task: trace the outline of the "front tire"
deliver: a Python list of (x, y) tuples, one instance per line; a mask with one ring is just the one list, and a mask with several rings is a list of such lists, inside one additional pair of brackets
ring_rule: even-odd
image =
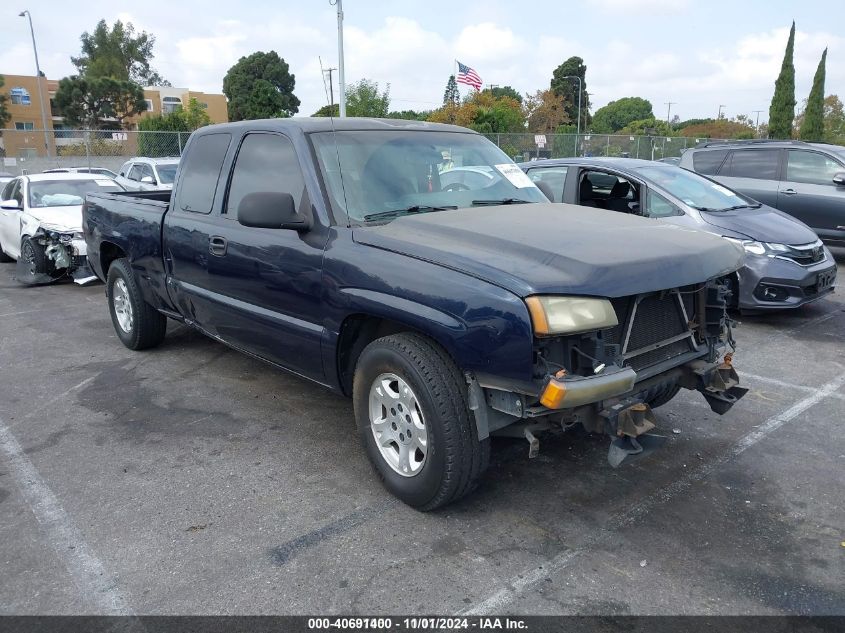
[(44, 248), (30, 237), (24, 237), (21, 242), (21, 252), (20, 257), (26, 264), (30, 275), (47, 274), (51, 276), (56, 276), (56, 271), (52, 261), (48, 259)]
[(666, 404), (674, 398), (679, 393), (681, 386), (676, 383), (671, 384), (661, 388), (647, 400), (647, 404), (653, 409), (655, 409)]
[(467, 405), (466, 384), (460, 372), (444, 350), (424, 337), (409, 332), (376, 339), (364, 349), (356, 365), (353, 389), (353, 398), (356, 421), (365, 450), (387, 489), (406, 504), (423, 511), (432, 510), (457, 500), (475, 489), (489, 462), (490, 445), (489, 438), (479, 442), (473, 418)]
[(148, 304), (144, 300), (128, 261), (123, 258), (114, 261), (109, 268), (107, 280), (107, 294), (110, 313), (115, 332), (123, 344), (131, 350), (142, 350), (157, 346), (163, 339), (166, 332), (167, 318)]

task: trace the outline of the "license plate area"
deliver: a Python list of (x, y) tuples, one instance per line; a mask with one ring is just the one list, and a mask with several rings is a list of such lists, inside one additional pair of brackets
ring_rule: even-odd
[(825, 271), (818, 274), (815, 286), (816, 286), (816, 292), (819, 293), (827, 290), (834, 285), (836, 275), (836, 269), (830, 269), (832, 270)]

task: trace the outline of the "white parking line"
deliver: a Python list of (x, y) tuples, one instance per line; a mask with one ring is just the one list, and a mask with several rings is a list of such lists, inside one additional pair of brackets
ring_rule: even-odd
[(0, 450), (8, 460), (11, 475), (26, 502), (32, 511), (45, 535), (81, 593), (87, 609), (94, 609), (102, 615), (134, 615), (128, 602), (90, 546), (85, 542), (83, 536), (40, 475), (4, 422), (0, 419)]
[(697, 482), (705, 478), (717, 468), (740, 454), (821, 401), (835, 394), (845, 383), (845, 374), (841, 374), (782, 412), (771, 417), (755, 429), (742, 437), (718, 458), (687, 474), (669, 485), (638, 501), (636, 506), (614, 517), (581, 547), (565, 551), (542, 565), (514, 576), (507, 581), (505, 586), (478, 603), (463, 610), (461, 615), (481, 615), (502, 612), (504, 608), (526, 591), (553, 574), (568, 566), (572, 561), (588, 551), (613, 540), (617, 531), (633, 523), (655, 508), (667, 502)]
[[(789, 389), (813, 393), (817, 392), (820, 388), (796, 384), (772, 378), (751, 374), (742, 370), (742, 377), (743, 381), (748, 380), (752, 382), (762, 382), (785, 389)], [(831, 393), (829, 397), (845, 400), (845, 394), (835, 393)]]

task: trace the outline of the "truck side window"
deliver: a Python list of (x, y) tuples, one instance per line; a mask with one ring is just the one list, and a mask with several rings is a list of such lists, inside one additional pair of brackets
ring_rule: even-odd
[(188, 154), (183, 161), (176, 202), (178, 208), (187, 211), (207, 214), (211, 212), (217, 186), (222, 168), (231, 140), (231, 134), (224, 133), (202, 135), (193, 140)]
[(274, 134), (254, 133), (246, 136), (241, 144), (231, 177), (226, 207), (226, 212), (235, 216), (241, 200), (248, 194), (256, 192), (275, 192), (291, 194), (297, 206), (301, 203), (305, 189), (304, 182), (295, 150), (290, 140), (283, 136)]
[(131, 168), (127, 177), (129, 179), (135, 181), (140, 181), (142, 176), (141, 169), (141, 164), (135, 163)]

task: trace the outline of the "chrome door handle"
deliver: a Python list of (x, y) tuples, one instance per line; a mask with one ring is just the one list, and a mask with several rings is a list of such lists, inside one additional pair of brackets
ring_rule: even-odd
[(211, 236), (209, 239), (209, 251), (212, 255), (219, 256), (224, 256), (227, 251), (227, 241), (224, 237), (218, 236)]
[(796, 190), (789, 188), (791, 189), (786, 189), (781, 192), (782, 193), (788, 195), (796, 195), (798, 192)]

